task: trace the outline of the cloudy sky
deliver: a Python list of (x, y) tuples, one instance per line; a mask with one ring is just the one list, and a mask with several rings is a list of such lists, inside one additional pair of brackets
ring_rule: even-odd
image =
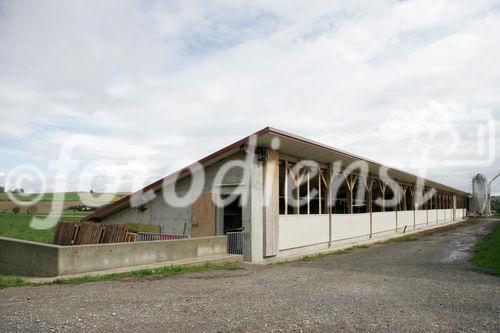
[[(112, 183), (112, 189), (128, 190), (140, 187), (131, 177), (141, 175), (141, 182), (147, 183), (264, 127), (271, 126), (298, 134), (466, 190), (470, 175), (480, 172), (489, 177), (500, 171), (500, 97), (500, 3), (496, 1), (275, 1), (14, 1), (0, 1), (0, 183), (21, 165), (36, 167), (46, 177), (49, 190), (53, 189), (58, 173), (54, 167), (63, 144), (74, 143), (73, 167), (67, 190), (105, 189), (103, 184)], [(41, 186), (39, 181), (31, 180), (23, 185), (34, 192)], [(123, 177), (120, 185), (104, 180), (110, 175)], [(493, 190), (500, 193), (500, 181)]]

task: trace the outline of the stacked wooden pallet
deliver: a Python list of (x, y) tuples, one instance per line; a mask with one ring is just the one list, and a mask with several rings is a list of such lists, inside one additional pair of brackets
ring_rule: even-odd
[(158, 233), (142, 233), (144, 232), (134, 233), (128, 232), (127, 225), (122, 225), (106, 224), (91, 222), (81, 222), (77, 223), (69, 222), (58, 222), (54, 239), (54, 244), (66, 246), (71, 245), (99, 244), (106, 243), (137, 242), (148, 241), (169, 240), (184, 239), (189, 238), (189, 236)]
[(57, 225), (53, 243), (57, 245), (67, 246), (69, 245), (73, 245), (75, 237), (78, 231), (78, 224), (71, 222), (61, 222), (57, 224)]
[(127, 231), (127, 227), (124, 225), (106, 225), (104, 233), (104, 235), (102, 243), (117, 243), (124, 242), (126, 241)]
[(103, 237), (106, 226), (102, 224), (98, 223), (87, 222), (83, 222), (79, 224), (79, 228), (75, 240), (74, 245), (95, 244), (103, 243), (102, 242)]
[(53, 243), (57, 245), (61, 245), (65, 246), (72, 245), (97, 244), (104, 243), (118, 243), (127, 241), (127, 227), (124, 225), (115, 225), (90, 222), (82, 222), (78, 223), (68, 222), (59, 222), (57, 225)]

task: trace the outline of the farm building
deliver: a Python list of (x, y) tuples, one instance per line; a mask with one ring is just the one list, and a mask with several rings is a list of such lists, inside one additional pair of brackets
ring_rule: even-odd
[[(403, 171), (386, 167), (376, 162), (276, 129), (267, 127), (202, 159), (197, 163), (152, 184), (138, 192), (106, 206), (87, 216), (85, 220), (115, 224), (136, 223), (160, 226), (162, 233), (187, 235), (193, 238), (227, 234), (239, 243), (245, 261), (262, 262), (323, 250), (333, 246), (365, 241), (460, 220), (465, 218), (467, 193), (439, 183), (423, 179)], [(188, 199), (184, 205), (174, 205), (169, 202), (167, 192)], [(201, 181), (197, 195), (186, 194)], [(418, 193), (430, 193), (426, 198)]]

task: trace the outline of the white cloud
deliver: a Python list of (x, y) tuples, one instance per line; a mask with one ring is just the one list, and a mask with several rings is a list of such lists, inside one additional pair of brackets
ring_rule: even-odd
[[(444, 140), (424, 145), (407, 140), (423, 127), (427, 130), (450, 126), (457, 127), (466, 148), (474, 144), (460, 128), (465, 115), (485, 110), (499, 121), (500, 43), (500, 10), (493, 1), (432, 1), (378, 2), (368, 1), (334, 4), (330, 1), (270, 3), (266, 2), (140, 2), (136, 1), (67, 3), (5, 2), (0, 5), (0, 138), (22, 142), (27, 157), (43, 160), (56, 157), (59, 145), (71, 134), (83, 134), (87, 144), (77, 156), (87, 163), (106, 156), (125, 161), (138, 154), (151, 157), (160, 168), (169, 169), (183, 161), (192, 161), (266, 125), (285, 129), (370, 158), (414, 170), (414, 159), (428, 149), (431, 157), (439, 159), (450, 141)], [(466, 189), (468, 177), (457, 176), (457, 171), (493, 173), (494, 166), (429, 170), (429, 177)], [(10, 159), (20, 160), (19, 156), (10, 153)]]

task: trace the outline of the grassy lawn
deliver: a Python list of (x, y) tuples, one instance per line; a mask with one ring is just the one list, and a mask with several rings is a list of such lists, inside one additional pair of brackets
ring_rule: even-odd
[(153, 278), (174, 276), (186, 273), (220, 270), (231, 270), (244, 269), (240, 263), (232, 263), (214, 264), (208, 263), (203, 265), (191, 266), (168, 266), (155, 269), (148, 269), (123, 273), (110, 274), (94, 276), (85, 276), (69, 279), (62, 279), (46, 283), (31, 283), (19, 277), (3, 276), (0, 275), (0, 289), (5, 288), (30, 285), (34, 286), (52, 284), (63, 284), (76, 285), (88, 282), (106, 281), (121, 280), (119, 281), (149, 277), (153, 277)]
[(12, 287), (17, 287), (27, 285), (26, 281), (19, 277), (11, 276), (4, 276), (0, 275), (0, 289)]
[[(33, 241), (38, 242), (51, 244), (53, 241), (55, 230), (55, 226), (49, 229), (43, 230), (37, 230), (30, 227), (30, 223), (32, 216), (25, 214), (0, 213), (0, 236)], [(79, 221), (82, 216), (80, 215), (63, 215), (60, 220), (67, 221)], [(36, 215), (42, 217), (44, 215)]]
[(476, 245), (474, 254), (472, 259), (472, 263), (477, 266), (485, 269), (489, 272), (494, 275), (500, 276), (500, 225), (497, 225), (491, 234), (483, 240)]
[[(97, 203), (101, 201), (106, 202), (110, 200), (114, 201), (128, 194), (129, 193), (93, 193), (93, 194), (86, 192), (67, 192), (65, 193), (58, 193), (63, 195), (64, 201), (80, 201), (80, 196), (81, 196)], [(13, 195), (21, 201), (31, 201), (35, 199), (39, 196), (39, 193), (27, 193), (23, 194), (15, 194)], [(40, 201), (52, 201), (56, 195), (56, 193), (43, 193)], [(0, 201), (10, 201), (10, 200), (6, 193), (0, 193)]]
[(498, 212), (491, 217), (492, 218), (500, 218), (500, 212)]

